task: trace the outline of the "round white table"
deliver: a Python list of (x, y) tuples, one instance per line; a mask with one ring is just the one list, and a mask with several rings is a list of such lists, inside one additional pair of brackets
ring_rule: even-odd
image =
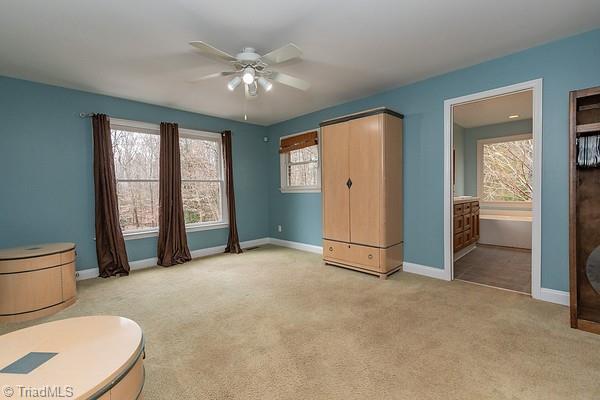
[(126, 318), (115, 316), (88, 316), (55, 321), (19, 330), (0, 336), (0, 399), (17, 399), (22, 398), (55, 399), (59, 398), (76, 399), (126, 400), (141, 399), (145, 376), (143, 363), (144, 353), (144, 340), (142, 330), (138, 324)]

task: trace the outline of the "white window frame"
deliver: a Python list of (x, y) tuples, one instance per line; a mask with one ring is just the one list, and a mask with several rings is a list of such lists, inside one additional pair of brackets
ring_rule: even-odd
[[(186, 224), (186, 232), (192, 232), (227, 228), (229, 225), (225, 180), (224, 163), (222, 149), (222, 139), (219, 133), (179, 128), (179, 134), (180, 138), (191, 138), (215, 141), (219, 147), (218, 151), (220, 164), (220, 179), (216, 180), (198, 179), (200, 180), (184, 180), (186, 181), (209, 182), (220, 182), (222, 219), (216, 222)], [(156, 124), (142, 122), (122, 119), (110, 118), (111, 130), (116, 128), (126, 131), (130, 129), (134, 131), (141, 131), (151, 134), (160, 135), (160, 125)], [(123, 231), (124, 240), (132, 240), (158, 236), (158, 227)], [(117, 179), (117, 182), (122, 181)]]
[(289, 159), (290, 153), (284, 153), (280, 154), (280, 193), (321, 193), (321, 136), (320, 129), (311, 129), (283, 136), (279, 138), (279, 144), (284, 139), (291, 137), (300, 135), (311, 132), (317, 131), (318, 139), (317, 150), (318, 148), (317, 173), (317, 185), (297, 186), (289, 186), (287, 179), (287, 172), (289, 164)]
[(526, 133), (528, 134), (523, 134), (508, 136), (497, 137), (488, 139), (481, 139), (477, 140), (477, 193), (482, 207), (492, 208), (496, 207), (509, 209), (514, 208), (532, 210), (532, 201), (483, 201), (483, 147), (487, 144), (491, 144), (509, 142), (522, 140), (533, 139), (532, 133)]

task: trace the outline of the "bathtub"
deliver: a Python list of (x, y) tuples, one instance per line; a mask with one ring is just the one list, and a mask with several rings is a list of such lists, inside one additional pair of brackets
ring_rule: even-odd
[(488, 210), (481, 209), (480, 214), (480, 236), (479, 243), (484, 244), (527, 249), (531, 249), (532, 235), (532, 221), (531, 212), (527, 212)]

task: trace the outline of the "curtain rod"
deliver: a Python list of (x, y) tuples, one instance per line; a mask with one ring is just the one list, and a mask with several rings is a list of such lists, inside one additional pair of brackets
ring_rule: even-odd
[[(205, 129), (189, 128), (181, 127), (181, 129), (198, 130), (204, 132), (221, 134), (226, 131), (231, 131), (230, 129), (226, 129), (222, 131), (217, 131)], [(80, 112), (79, 115), (80, 118), (88, 118), (92, 117), (98, 113), (82, 112)], [(178, 124), (178, 125), (180, 124), (176, 122), (162, 121), (164, 122)]]

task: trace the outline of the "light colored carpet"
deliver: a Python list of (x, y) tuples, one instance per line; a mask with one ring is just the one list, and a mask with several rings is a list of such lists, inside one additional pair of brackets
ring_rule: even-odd
[[(130, 277), (106, 280), (98, 279), (79, 282), (79, 302), (50, 319), (93, 314), (121, 315), (137, 321), (145, 331), (147, 353), (145, 399), (562, 399), (600, 399), (600, 337), (568, 328), (568, 308), (534, 300), (527, 296), (456, 281), (446, 282), (401, 272), (385, 281), (353, 271), (323, 265), (318, 255), (266, 245), (241, 255), (217, 255), (170, 268), (152, 268), (134, 272)], [(24, 325), (0, 326), (1, 333)]]

